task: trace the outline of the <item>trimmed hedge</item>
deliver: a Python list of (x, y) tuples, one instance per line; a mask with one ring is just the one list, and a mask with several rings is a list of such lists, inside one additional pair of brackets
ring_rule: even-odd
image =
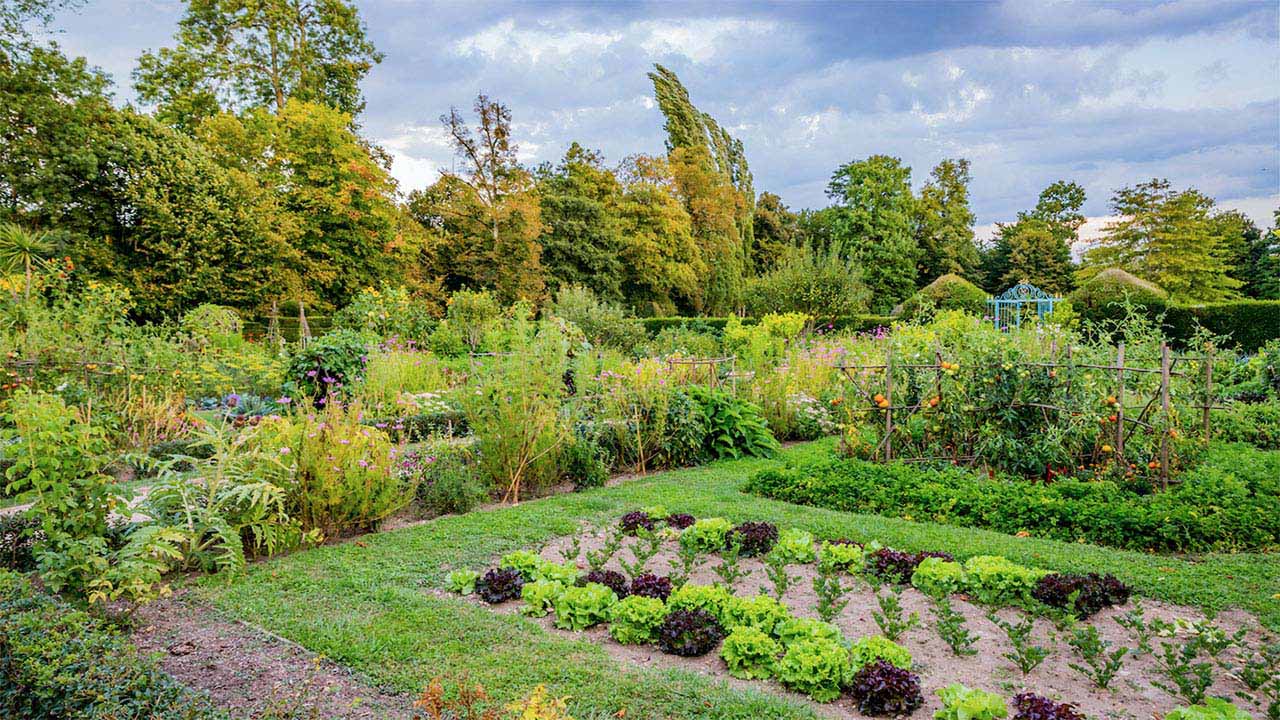
[(753, 476), (744, 490), (772, 499), (842, 511), (871, 513), (1011, 533), (1025, 532), (1035, 536), (1071, 542), (1081, 541), (1133, 550), (1172, 552), (1267, 550), (1280, 547), (1280, 453), (1260, 451), (1246, 446), (1225, 444), (1212, 448), (1201, 463), (1169, 490), (1142, 496), (1114, 482), (1062, 479), (1048, 485), (999, 478), (991, 479), (967, 469), (951, 467), (930, 468), (903, 464), (876, 464), (864, 461), (829, 458), (794, 467), (766, 469)]
[[(726, 317), (653, 317), (639, 319), (648, 336), (655, 336), (664, 329), (673, 327), (709, 331), (720, 335), (730, 319)], [(855, 332), (867, 332), (879, 327), (890, 327), (894, 321), (894, 317), (874, 315), (839, 316), (823, 325), (827, 330), (834, 331), (848, 330)], [(753, 325), (759, 322), (758, 318), (741, 318), (742, 325)]]
[(901, 317), (908, 318), (915, 317), (926, 300), (931, 307), (937, 310), (961, 310), (981, 317), (987, 310), (988, 293), (969, 281), (957, 275), (949, 273), (940, 276), (914, 294), (903, 303)]
[(0, 571), (0, 717), (22, 720), (101, 720), (109, 718), (145, 718), (149, 720), (225, 720), (228, 716), (215, 708), (209, 699), (182, 686), (137, 652), (130, 642), (101, 619), (74, 608), (53, 597), (36, 590), (26, 578), (12, 572)]

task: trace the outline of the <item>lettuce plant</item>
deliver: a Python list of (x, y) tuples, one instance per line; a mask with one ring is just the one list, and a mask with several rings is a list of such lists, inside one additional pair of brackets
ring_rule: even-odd
[(776, 666), (776, 676), (785, 687), (807, 694), (817, 702), (830, 702), (839, 697), (842, 689), (849, 681), (852, 673), (848, 651), (838, 642), (826, 639), (803, 639), (788, 645), (785, 654)]
[(692, 515), (685, 513), (675, 513), (667, 516), (665, 520), (668, 526), (679, 530), (683, 530), (695, 524), (696, 520)]
[(524, 582), (523, 577), (518, 570), (510, 568), (492, 568), (485, 573), (476, 581), (475, 590), (486, 603), (496, 604), (514, 599), (520, 596)]
[(701, 609), (671, 610), (657, 629), (659, 647), (666, 653), (689, 657), (704, 655), (714, 649), (725, 635), (721, 625), (711, 613)]
[(905, 670), (912, 670), (912, 659), (909, 651), (904, 647), (882, 636), (874, 635), (862, 637), (852, 643), (850, 650), (851, 663), (855, 671), (881, 660), (892, 664)]
[(553, 602), (556, 615), (555, 625), (561, 629), (582, 630), (608, 620), (611, 607), (617, 602), (617, 597), (611, 589), (601, 584), (590, 583), (584, 586), (567, 588)]
[(840, 630), (832, 624), (808, 617), (798, 617), (782, 620), (776, 623), (773, 630), (774, 636), (786, 646), (803, 640), (816, 639), (829, 640), (835, 642), (843, 642), (844, 638)]
[(575, 584), (580, 572), (573, 562), (557, 563), (544, 561), (538, 567), (534, 574), (533, 580), (547, 580), (559, 582), (567, 586)]
[(1079, 619), (1085, 619), (1108, 607), (1122, 605), (1128, 601), (1132, 591), (1129, 587), (1112, 575), (1051, 573), (1040, 578), (1031, 592), (1032, 597), (1049, 606), (1064, 610), (1070, 610)]
[(729, 520), (722, 518), (705, 518), (696, 521), (693, 525), (683, 530), (680, 539), (680, 544), (701, 553), (714, 553), (725, 547), (727, 535), (733, 526)]
[(720, 651), (721, 657), (725, 662), (731, 675), (741, 679), (767, 679), (772, 677), (774, 665), (782, 651), (782, 646), (766, 633), (749, 626), (741, 626), (731, 631), (724, 641)]
[(738, 541), (740, 548), (739, 552), (742, 556), (749, 557), (760, 556), (766, 554), (773, 548), (779, 537), (778, 527), (769, 522), (744, 522), (733, 528), (729, 535), (729, 542)]
[(1227, 701), (1217, 698), (1208, 698), (1201, 704), (1176, 709), (1165, 715), (1164, 720), (1249, 720), (1250, 716)]
[(935, 598), (944, 597), (961, 591), (964, 587), (964, 571), (961, 564), (935, 557), (923, 558), (917, 566), (911, 578), (911, 584), (923, 593)]
[(1078, 711), (1075, 705), (1068, 703), (1058, 703), (1050, 699), (1031, 693), (1021, 693), (1015, 696), (1013, 703), (1013, 720), (1086, 720), (1086, 716)]
[(632, 511), (623, 515), (619, 523), (619, 527), (625, 534), (634, 535), (642, 528), (646, 530), (651, 531), (655, 529), (656, 525), (654, 518), (646, 511)]
[(464, 595), (469, 595), (475, 592), (476, 583), (481, 573), (467, 569), (459, 569), (450, 572), (447, 578), (448, 589), (452, 592)]
[(781, 532), (771, 554), (782, 559), (791, 564), (801, 564), (812, 563), (816, 558), (816, 552), (814, 548), (814, 537), (810, 532), (795, 528), (789, 528)]
[(667, 613), (667, 608), (661, 600), (639, 595), (630, 595), (612, 606), (609, 619), (610, 623), (609, 632), (615, 641), (625, 644), (641, 644), (654, 641), (657, 629), (661, 625)]
[(780, 602), (770, 596), (761, 594), (748, 598), (732, 598), (724, 607), (723, 618), (725, 627), (732, 630), (741, 627), (750, 627), (771, 635), (779, 623), (791, 618), (790, 610)]
[(543, 617), (553, 610), (554, 601), (566, 590), (566, 585), (560, 582), (552, 580), (535, 580), (524, 585), (521, 592), (522, 600), (527, 604), (520, 610), (523, 614), (535, 617)]
[(932, 557), (948, 561), (955, 560), (950, 554), (939, 552), (924, 552), (914, 553), (888, 548), (879, 548), (867, 554), (866, 569), (875, 577), (894, 584), (905, 584), (909, 583), (917, 567), (926, 559)]
[(672, 593), (672, 583), (670, 578), (647, 573), (636, 576), (632, 581), (630, 588), (630, 595), (652, 598), (665, 602)]
[(850, 689), (855, 705), (861, 713), (871, 716), (908, 716), (923, 704), (919, 676), (883, 660), (878, 660), (861, 668), (853, 674)]
[(865, 552), (862, 546), (851, 541), (837, 541), (827, 542), (823, 541), (818, 556), (819, 568), (836, 569), (851, 573), (856, 573), (862, 570), (865, 558)]
[(936, 691), (943, 705), (942, 709), (935, 713), (935, 720), (999, 720), (1008, 716), (1008, 708), (1006, 702), (1001, 696), (980, 690), (968, 688), (960, 684), (952, 684)]
[(707, 612), (717, 619), (722, 625), (728, 607), (736, 600), (724, 587), (713, 585), (696, 585), (686, 584), (671, 594), (667, 602), (671, 610), (702, 610)]
[(1048, 573), (1019, 565), (1000, 556), (976, 556), (967, 560), (964, 564), (966, 590), (980, 603), (997, 606), (1021, 604), (1031, 599), (1033, 590), (1041, 577)]
[(533, 580), (538, 571), (544, 563), (541, 557), (531, 551), (523, 550), (517, 550), (502, 556), (499, 562), (499, 568), (518, 570), (525, 581)]
[(580, 586), (592, 583), (603, 585), (612, 590), (617, 597), (626, 597), (629, 593), (629, 583), (623, 574), (613, 570), (590, 570), (576, 582)]

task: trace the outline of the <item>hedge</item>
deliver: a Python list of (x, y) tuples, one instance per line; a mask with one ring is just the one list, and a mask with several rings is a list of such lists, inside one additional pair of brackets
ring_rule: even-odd
[[(722, 333), (729, 320), (729, 317), (653, 317), (639, 319), (647, 334), (651, 337), (668, 328), (683, 328), (717, 333)], [(881, 326), (890, 327), (895, 319), (889, 316), (867, 315), (837, 317), (825, 324), (826, 329), (835, 331), (846, 330), (857, 332), (866, 332)], [(743, 325), (753, 325), (760, 321), (756, 318), (739, 318)]]
[[(1202, 327), (1217, 335), (1224, 336), (1247, 352), (1255, 351), (1271, 339), (1280, 338), (1280, 300), (1244, 300), (1196, 305), (1178, 305), (1148, 298), (1145, 302), (1134, 303), (1134, 307), (1143, 310), (1153, 318), (1163, 315), (1162, 327), (1166, 336), (1175, 344), (1184, 344), (1193, 337), (1198, 327)], [(1072, 306), (1082, 319), (1095, 322), (1123, 320), (1126, 310), (1119, 302), (1088, 305), (1078, 303), (1073, 299)]]
[(140, 655), (128, 640), (99, 617), (90, 615), (34, 588), (29, 580), (15, 573), (0, 570), (0, 717), (22, 720), (102, 720), (108, 718), (145, 718), (149, 720), (225, 720), (229, 716), (215, 708), (207, 697), (189, 690), (161, 671), (154, 663)]
[(883, 464), (837, 458), (822, 459), (795, 466), (765, 469), (752, 477), (745, 490), (772, 499), (842, 511), (868, 513), (1035, 536), (1071, 542), (1079, 541), (1132, 550), (1174, 552), (1265, 550), (1280, 547), (1280, 455), (1240, 445), (1225, 444), (1208, 451), (1205, 460), (1168, 491), (1142, 495), (1114, 482), (1064, 479), (1045, 485), (1018, 479), (991, 478), (963, 468), (948, 467), (930, 468), (901, 463)]

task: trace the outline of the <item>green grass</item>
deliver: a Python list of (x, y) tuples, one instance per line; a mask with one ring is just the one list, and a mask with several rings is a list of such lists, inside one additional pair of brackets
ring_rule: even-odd
[[(227, 613), (277, 633), (362, 672), (381, 686), (415, 692), (434, 676), (466, 673), (504, 700), (522, 695), (541, 682), (555, 693), (573, 695), (572, 709), (578, 719), (603, 718), (624, 708), (628, 718), (814, 718), (808, 706), (759, 691), (743, 690), (691, 673), (644, 670), (613, 661), (595, 644), (549, 633), (519, 616), (497, 614), (464, 601), (430, 596), (425, 589), (443, 586), (446, 573), (455, 567), (485, 568), (507, 551), (535, 546), (576, 531), (582, 522), (603, 523), (637, 507), (660, 504), (674, 512), (762, 520), (809, 529), (820, 537), (850, 537), (912, 550), (939, 549), (961, 556), (1000, 554), (1022, 563), (1054, 570), (1112, 572), (1148, 597), (1207, 608), (1245, 607), (1271, 628), (1280, 628), (1280, 565), (1275, 556), (1244, 554), (1173, 558), (880, 517), (795, 506), (745, 495), (738, 490), (749, 474), (767, 461), (732, 461), (660, 474), (611, 488), (554, 497), (505, 508), (438, 519), (419, 526), (307, 551), (262, 563), (233, 579), (212, 577), (201, 580), (199, 594)], [(787, 449), (789, 455), (830, 452), (830, 444), (821, 442)]]

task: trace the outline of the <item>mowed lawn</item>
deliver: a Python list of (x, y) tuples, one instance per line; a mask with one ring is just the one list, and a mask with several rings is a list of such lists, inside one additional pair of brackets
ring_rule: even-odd
[[(1198, 557), (1158, 556), (911, 521), (801, 507), (745, 495), (738, 490), (750, 473), (772, 461), (743, 460), (657, 474), (613, 487), (531, 501), (521, 505), (437, 519), (417, 526), (306, 551), (258, 564), (235, 578), (211, 577), (201, 580), (196, 593), (224, 612), (288, 638), (359, 671), (381, 686), (408, 692), (418, 691), (434, 677), (466, 675), (503, 700), (521, 696), (541, 682), (557, 695), (572, 695), (571, 709), (579, 720), (616, 716), (631, 718), (815, 718), (809, 706), (770, 694), (715, 681), (694, 673), (648, 670), (614, 661), (596, 644), (549, 633), (518, 615), (497, 614), (462, 600), (435, 596), (428, 590), (442, 587), (448, 570), (459, 567), (482, 569), (510, 550), (536, 547), (556, 537), (576, 533), (583, 523), (606, 524), (629, 510), (652, 505), (696, 515), (771, 521), (783, 527), (804, 527), (822, 538), (848, 537), (910, 550), (945, 550), (959, 557), (997, 553), (1018, 562), (1053, 570), (1111, 572), (1151, 598), (1214, 609), (1241, 607), (1251, 611), (1268, 627), (1280, 630), (1280, 557), (1257, 554), (1210, 555)], [(831, 442), (822, 441), (786, 449), (790, 455), (831, 452)]]

